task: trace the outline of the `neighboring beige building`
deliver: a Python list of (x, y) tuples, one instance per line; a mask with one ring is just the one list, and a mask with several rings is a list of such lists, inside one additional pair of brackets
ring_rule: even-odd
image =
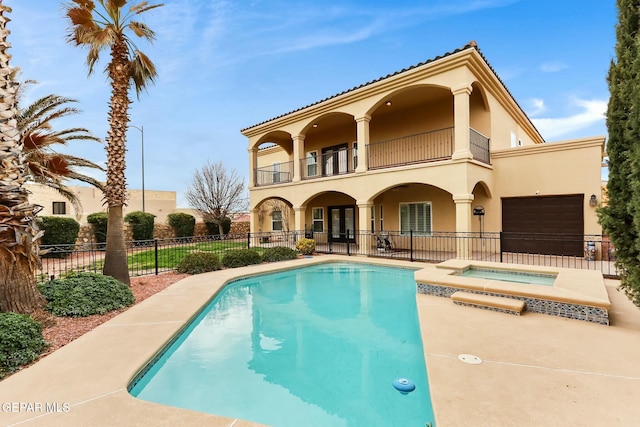
[[(594, 205), (601, 202), (601, 171), (605, 136), (550, 143), (545, 141), (473, 42), (467, 46), (242, 130), (248, 141), (250, 164), (250, 207), (252, 231), (291, 230), (312, 230), (331, 234), (334, 240), (344, 240), (346, 231), (373, 234), (389, 231), (427, 236), (437, 232), (473, 232), (496, 231), (575, 236), (587, 234), (601, 234)], [(577, 253), (583, 250), (581, 242), (569, 250)]]
[[(107, 207), (103, 203), (103, 193), (94, 187), (84, 186), (68, 186), (78, 197), (82, 206), (82, 212), (79, 219), (72, 204), (65, 198), (53, 189), (37, 184), (29, 184), (25, 186), (30, 193), (29, 202), (41, 205), (43, 209), (38, 216), (61, 216), (74, 218), (82, 225), (87, 224), (86, 215), (98, 212), (107, 212)], [(161, 191), (145, 190), (145, 212), (155, 215), (154, 223), (165, 223), (168, 215), (176, 210), (176, 193), (172, 191)], [(124, 209), (124, 215), (130, 212), (142, 211), (142, 190), (128, 190), (128, 204)]]

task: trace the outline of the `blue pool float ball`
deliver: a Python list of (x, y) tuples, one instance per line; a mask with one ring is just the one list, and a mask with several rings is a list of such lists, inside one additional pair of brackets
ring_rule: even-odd
[(402, 393), (407, 393), (412, 391), (415, 390), (415, 385), (411, 380), (404, 378), (398, 378), (393, 381), (393, 386), (399, 391), (404, 392)]

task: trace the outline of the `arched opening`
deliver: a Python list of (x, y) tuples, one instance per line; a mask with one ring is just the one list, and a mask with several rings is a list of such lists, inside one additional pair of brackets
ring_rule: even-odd
[(255, 185), (260, 186), (275, 184), (292, 181), (294, 172), (293, 165), (293, 142), (291, 136), (288, 132), (280, 131), (274, 131), (263, 136), (256, 145), (258, 149), (256, 156), (256, 167), (254, 173), (254, 177)]

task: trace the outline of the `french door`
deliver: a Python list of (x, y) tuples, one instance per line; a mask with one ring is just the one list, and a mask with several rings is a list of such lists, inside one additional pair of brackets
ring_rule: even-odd
[(323, 176), (329, 176), (341, 174), (348, 172), (348, 145), (346, 144), (330, 147), (322, 149), (322, 162)]
[(328, 224), (331, 235), (332, 241), (346, 242), (347, 240), (346, 232), (349, 231), (349, 242), (355, 242), (355, 206), (332, 206), (328, 207), (329, 213), (329, 224)]

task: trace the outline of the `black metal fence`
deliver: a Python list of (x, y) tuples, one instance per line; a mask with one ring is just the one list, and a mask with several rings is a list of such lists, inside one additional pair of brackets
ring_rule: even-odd
[[(455, 258), (532, 265), (598, 270), (606, 277), (618, 277), (619, 273), (615, 265), (615, 250), (607, 238), (599, 235), (566, 236), (535, 234), (517, 235), (499, 232), (472, 233), (436, 232), (427, 235), (411, 232), (386, 231), (379, 233), (347, 231), (341, 233), (300, 231), (251, 233), (232, 235), (220, 235), (148, 240), (129, 242), (127, 247), (129, 268), (131, 276), (146, 275), (175, 270), (182, 258), (187, 254), (194, 251), (216, 252), (222, 259), (226, 251), (251, 247), (261, 252), (270, 247), (283, 246), (295, 249), (297, 241), (304, 237), (314, 239), (317, 253), (326, 253), (391, 258), (427, 262), (440, 262)], [(100, 272), (104, 263), (105, 243), (76, 245), (42, 246), (48, 252), (43, 258), (39, 279), (43, 280), (72, 271), (83, 271)], [(546, 248), (541, 251), (532, 250), (525, 252), (503, 251), (515, 238), (523, 241), (522, 248)], [(573, 247), (571, 254), (553, 253), (552, 247)], [(574, 251), (576, 247), (584, 248), (579, 254)]]

